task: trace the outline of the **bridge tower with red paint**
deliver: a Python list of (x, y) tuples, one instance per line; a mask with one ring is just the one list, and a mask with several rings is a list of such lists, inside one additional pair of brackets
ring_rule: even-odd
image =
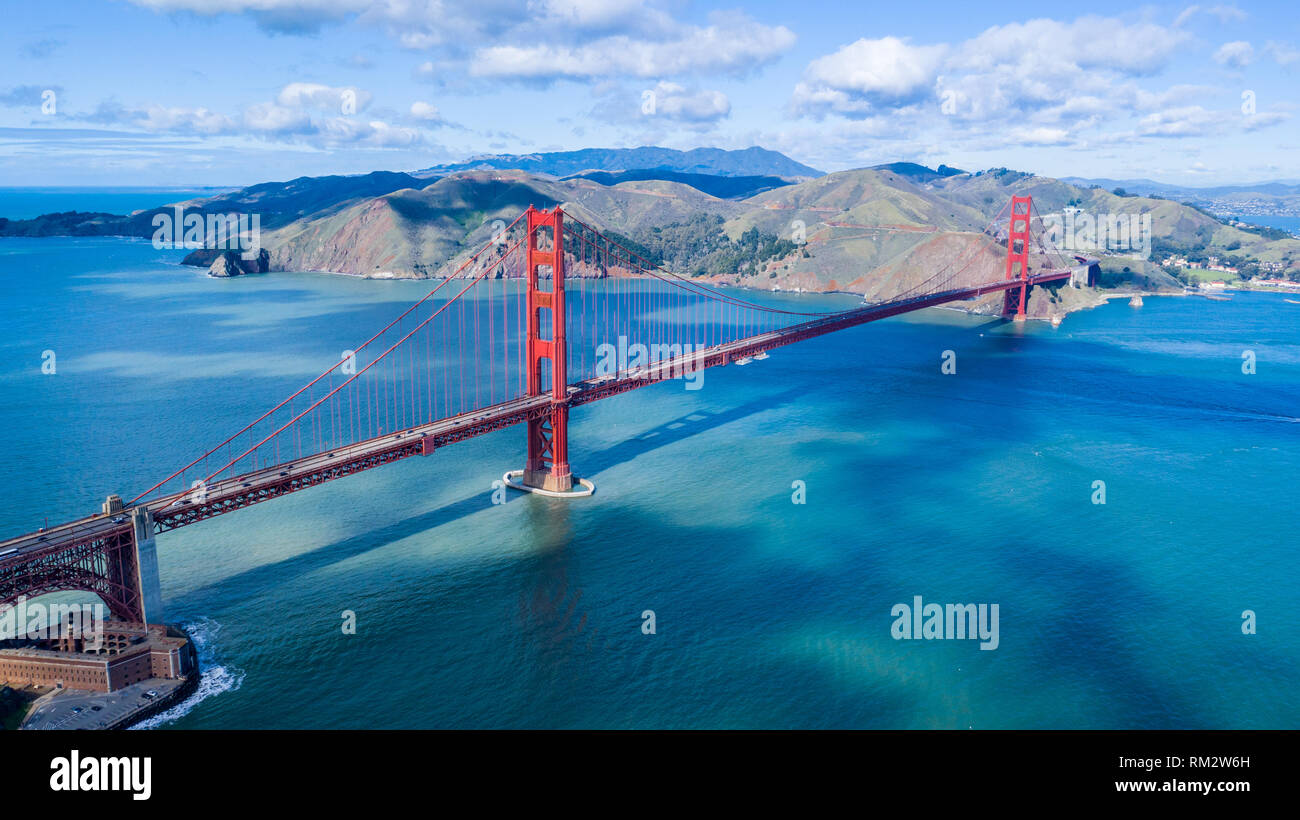
[[(563, 213), (557, 205), (547, 212), (529, 206), (526, 217), (527, 240), (526, 261), (527, 316), (526, 369), (527, 396), (538, 396), (550, 393), (552, 401), (545, 414), (527, 422), (527, 457), (522, 483), (527, 486), (551, 492), (570, 492), (574, 481), (568, 461), (567, 435), (569, 411), (567, 389), (565, 321), (565, 281)], [(542, 274), (545, 267), (550, 276)]]
[(1003, 317), (1010, 317), (1019, 322), (1026, 319), (1026, 304), (1028, 293), (1028, 260), (1032, 204), (1032, 196), (1012, 196), (1008, 227), (1008, 250), (1006, 262), (1005, 279), (1009, 281), (1016, 279), (1022, 280), (1020, 286), (1005, 290)]

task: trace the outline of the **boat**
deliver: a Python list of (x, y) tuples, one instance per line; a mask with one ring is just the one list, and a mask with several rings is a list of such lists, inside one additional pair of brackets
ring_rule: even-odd
[(1285, 302), (1293, 304), (1300, 304), (1300, 301), (1296, 300), (1288, 299), (1284, 299)]
[(765, 352), (760, 352), (751, 357), (755, 360), (759, 361), (766, 360), (770, 356)]
[(744, 357), (736, 360), (735, 364), (742, 366), (749, 364), (751, 361), (751, 357)]

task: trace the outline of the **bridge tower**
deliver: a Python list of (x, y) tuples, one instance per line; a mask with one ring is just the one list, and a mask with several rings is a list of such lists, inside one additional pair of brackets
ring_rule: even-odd
[(49, 593), (73, 591), (93, 592), (101, 598), (114, 618), (129, 622), (164, 623), (153, 519), (146, 507), (125, 509), (118, 495), (110, 495), (103, 505), (103, 517), (86, 527), (51, 534), (49, 542), (0, 561), (0, 605), (13, 605), (24, 597), (35, 598)]
[[(526, 274), (527, 302), (526, 376), (528, 396), (542, 396), (549, 390), (552, 402), (545, 416), (527, 422), (527, 459), (522, 481), (525, 486), (549, 492), (567, 493), (572, 489), (573, 479), (568, 461), (567, 437), (568, 413), (565, 324), (565, 278), (562, 211), (557, 205), (549, 211), (540, 211), (530, 206), (526, 214), (527, 242)], [(550, 268), (550, 278), (544, 278), (541, 274), (542, 267)]]
[(1011, 288), (1004, 292), (1004, 317), (1011, 317), (1016, 321), (1024, 321), (1027, 317), (1025, 312), (1028, 290), (1027, 280), (1029, 276), (1028, 263), (1032, 201), (1032, 196), (1012, 196), (1009, 222), (1008, 249), (1005, 276), (1006, 280), (1020, 279), (1022, 283), (1019, 287)]

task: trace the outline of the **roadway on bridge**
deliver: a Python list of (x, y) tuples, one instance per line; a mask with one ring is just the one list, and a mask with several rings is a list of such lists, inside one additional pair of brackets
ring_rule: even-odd
[[(142, 502), (162, 530), (171, 529), (410, 456), (431, 453), (435, 448), (523, 422), (549, 408), (554, 399), (547, 393), (496, 404), (475, 411), (384, 434), (365, 441), (210, 482), (200, 490), (186, 490)], [(916, 310), (1021, 287), (1020, 280), (1009, 280), (869, 305), (683, 355), (570, 385), (568, 403), (577, 406), (690, 372), (731, 363), (736, 360), (819, 335)], [(127, 513), (112, 515), (99, 513), (51, 528), (0, 542), (0, 567), (95, 540), (133, 526)], [(1029, 278), (1029, 287), (1070, 278), (1071, 270), (1049, 271)]]

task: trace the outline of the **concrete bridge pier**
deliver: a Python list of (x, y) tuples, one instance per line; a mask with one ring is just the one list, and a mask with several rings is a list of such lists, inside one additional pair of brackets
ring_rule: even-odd
[(102, 505), (103, 515), (113, 517), (128, 516), (130, 521), (129, 535), (116, 537), (112, 544), (105, 544), (102, 554), (103, 577), (107, 580), (118, 601), (113, 614), (119, 618), (146, 623), (163, 623), (163, 613), (153, 516), (146, 507), (124, 508), (120, 495), (110, 494)]
[(132, 508), (131, 516), (136, 552), (136, 580), (140, 594), (142, 622), (158, 624), (164, 621), (153, 516), (147, 508)]

